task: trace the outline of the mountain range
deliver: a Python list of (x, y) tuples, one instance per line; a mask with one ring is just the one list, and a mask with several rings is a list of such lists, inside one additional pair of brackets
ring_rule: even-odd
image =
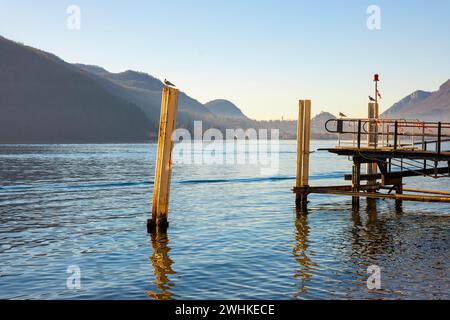
[(438, 90), (433, 92), (418, 90), (407, 96), (395, 104), (382, 114), (380, 117), (398, 119), (416, 119), (428, 121), (433, 121), (450, 122), (450, 79), (440, 86)]
[[(119, 73), (112, 73), (99, 66), (67, 63), (55, 55), (0, 37), (0, 143), (86, 143), (141, 142), (156, 140), (160, 115), (161, 92), (164, 85), (160, 80), (148, 74), (130, 70)], [(177, 126), (192, 131), (194, 120), (202, 120), (204, 130), (213, 127), (223, 131), (234, 128), (279, 129), (281, 139), (291, 139), (296, 137), (296, 121), (258, 121), (250, 119), (233, 103), (225, 99), (217, 99), (203, 104), (186, 93), (180, 92)], [(382, 115), (388, 117), (397, 117), (406, 114), (410, 117), (414, 116), (433, 117), (445, 115), (449, 120), (450, 80), (435, 92), (417, 91), (399, 102)], [(311, 138), (334, 138), (334, 135), (325, 132), (324, 123), (335, 116), (323, 111), (311, 120)]]
[(229, 101), (224, 99), (218, 99), (205, 103), (205, 107), (212, 113), (216, 116), (225, 118), (242, 119), (249, 119), (243, 113), (236, 105)]

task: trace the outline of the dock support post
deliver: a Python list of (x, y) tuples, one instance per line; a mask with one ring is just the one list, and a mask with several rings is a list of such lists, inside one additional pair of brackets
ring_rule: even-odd
[(297, 165), (296, 188), (298, 188), (296, 194), (296, 206), (305, 208), (307, 204), (307, 198), (309, 185), (309, 165), (310, 143), (310, 129), (311, 107), (311, 100), (299, 100), (299, 114), (297, 130)]
[[(395, 187), (396, 193), (397, 194), (399, 195), (403, 194), (403, 183), (402, 179), (400, 179), (398, 185), (397, 183)], [(401, 212), (402, 204), (402, 200), (395, 199), (395, 204), (396, 210), (400, 210)]]
[(176, 125), (176, 120), (178, 105), (178, 90), (170, 87), (164, 87), (162, 94), (161, 111), (158, 144), (155, 177), (152, 210), (152, 217), (147, 222), (147, 230), (150, 232), (158, 229), (167, 229), (168, 225), (168, 212), (172, 164), (172, 152), (174, 143), (172, 138)]
[[(354, 157), (353, 159), (352, 176), (352, 192), (359, 192), (360, 190), (360, 172), (361, 166), (360, 162), (358, 158)], [(358, 210), (359, 208), (360, 202), (360, 198), (357, 196), (353, 196), (352, 199), (352, 209), (354, 210)]]

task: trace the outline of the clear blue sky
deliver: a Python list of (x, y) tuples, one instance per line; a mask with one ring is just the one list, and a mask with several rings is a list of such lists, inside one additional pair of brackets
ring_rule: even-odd
[[(356, 1), (317, 1), (213, 0), (133, 1), (79, 0), (65, 1), (43, 0), (0, 0), (0, 35), (54, 53), (67, 61), (100, 65), (115, 73), (129, 69), (147, 72), (162, 79), (167, 77), (190, 95), (203, 103), (216, 98), (230, 99), (252, 118), (263, 119), (296, 118), (298, 98), (309, 98), (313, 100), (313, 113), (325, 110), (336, 114), (341, 111), (352, 116), (366, 116), (367, 95), (372, 93), (372, 73), (379, 72), (381, 77), (382, 111), (416, 89), (434, 90), (450, 77), (450, 0), (418, 1)], [(81, 7), (81, 31), (69, 31), (66, 26), (67, 8), (71, 3)], [(369, 30), (366, 26), (368, 5), (379, 5), (381, 12), (381, 30)]]

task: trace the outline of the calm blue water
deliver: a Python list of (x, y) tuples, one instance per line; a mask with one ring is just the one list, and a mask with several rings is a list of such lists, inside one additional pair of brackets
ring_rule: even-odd
[[(311, 195), (308, 215), (297, 214), (294, 205), (294, 197), (290, 190), (294, 183), (296, 149), (294, 141), (284, 141), (279, 149), (280, 169), (275, 175), (261, 176), (260, 165), (202, 165), (175, 163), (170, 206), (170, 227), (167, 235), (151, 236), (146, 234), (146, 220), (149, 216), (152, 194), (156, 145), (0, 145), (0, 298), (29, 299), (272, 299), (367, 299), (449, 299), (450, 205), (406, 202), (398, 209), (392, 201), (380, 200), (371, 205), (362, 200), (360, 212), (351, 211), (351, 199), (344, 197)], [(343, 183), (342, 174), (351, 172), (351, 164), (346, 158), (315, 152), (311, 159), (311, 185)], [(414, 178), (406, 181), (412, 187), (450, 190), (449, 179)], [(369, 265), (381, 266), (381, 290), (368, 290), (366, 283), (368, 276), (366, 270)], [(70, 275), (66, 271), (69, 265), (77, 265), (81, 271), (81, 290), (67, 289), (66, 280)], [(332, 142), (316, 142), (312, 148), (332, 146)]]

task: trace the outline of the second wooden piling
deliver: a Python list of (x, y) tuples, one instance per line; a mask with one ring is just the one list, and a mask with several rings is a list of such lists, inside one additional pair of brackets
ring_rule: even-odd
[(309, 165), (310, 143), (310, 129), (311, 107), (311, 100), (299, 100), (299, 114), (297, 128), (297, 160), (296, 193), (296, 205), (299, 207), (306, 207), (309, 184)]

